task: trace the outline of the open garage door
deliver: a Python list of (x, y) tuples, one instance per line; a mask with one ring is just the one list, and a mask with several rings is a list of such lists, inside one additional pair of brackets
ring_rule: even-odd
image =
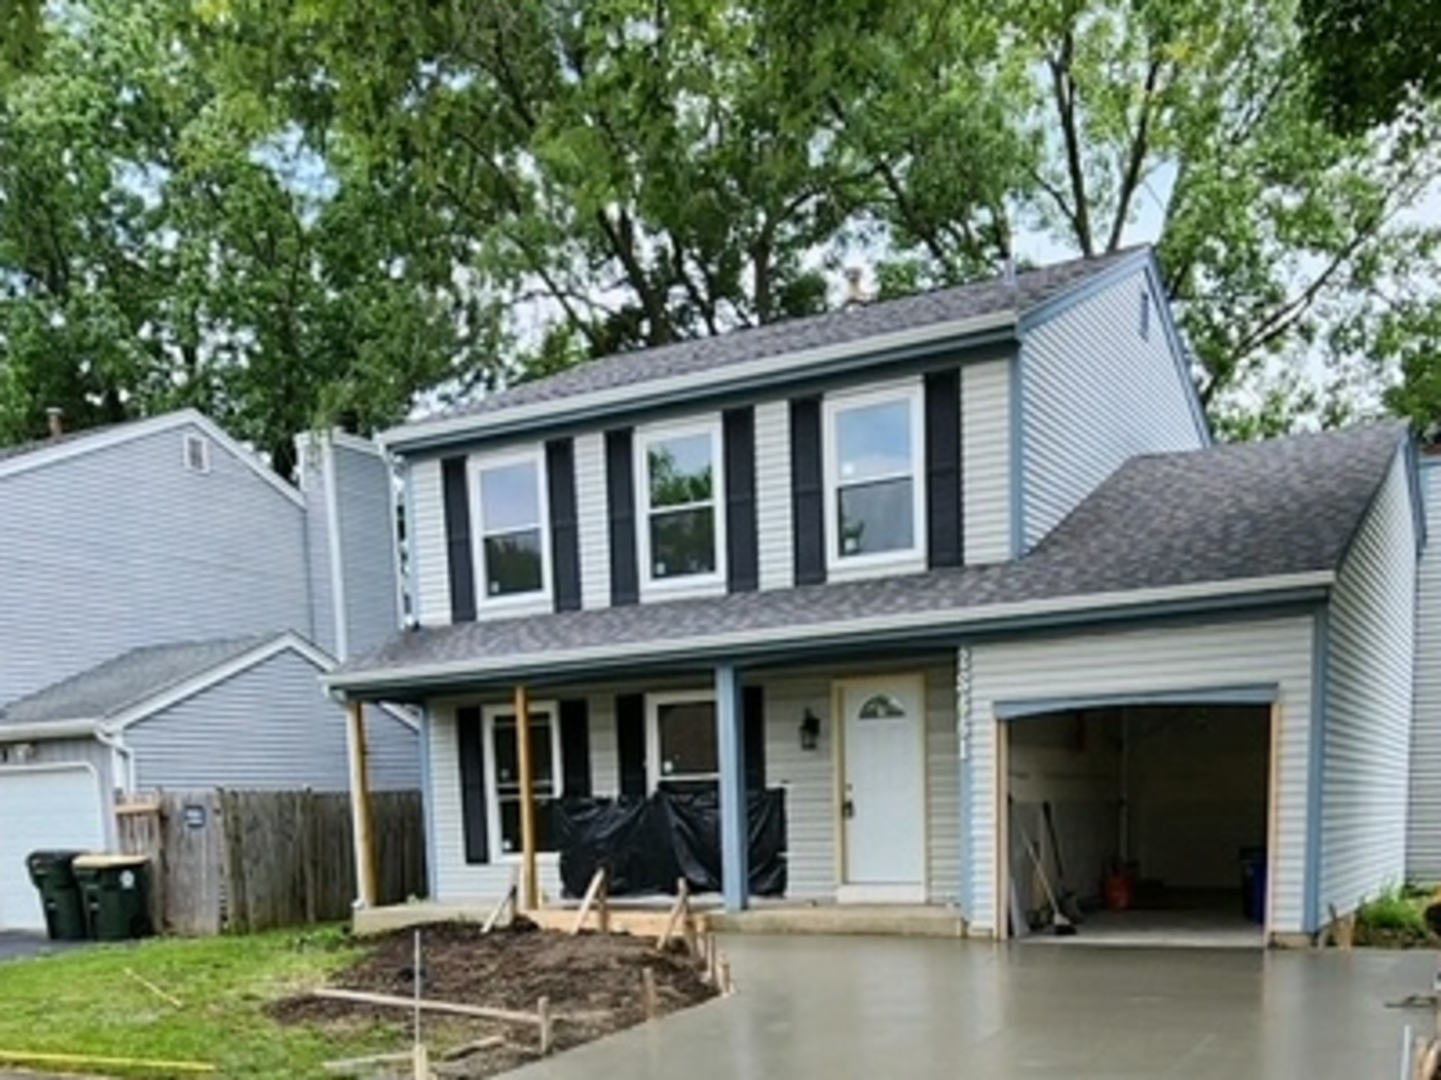
[(1015, 719), (1005, 725), (1010, 884), (1009, 918), (1014, 935), (1052, 930), (1042, 876), (1058, 894), (1065, 888), (1074, 893), (1082, 916), (1076, 940), (1124, 944), (1263, 944), (1267, 892), (1271, 738), (1269, 706), (1234, 704), (1165, 705), (1084, 709)]
[(105, 831), (99, 782), (95, 771), (89, 764), (77, 764), (0, 767), (0, 931), (45, 931), (43, 910), (26, 870), (25, 859), (30, 852), (42, 849), (104, 850)]

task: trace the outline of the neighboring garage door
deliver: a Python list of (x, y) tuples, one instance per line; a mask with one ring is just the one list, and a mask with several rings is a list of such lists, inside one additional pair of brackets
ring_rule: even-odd
[(94, 769), (86, 763), (19, 767), (0, 767), (0, 930), (44, 931), (45, 926), (42, 908), (26, 871), (25, 858), (31, 851), (43, 849), (102, 850), (106, 844), (99, 783)]

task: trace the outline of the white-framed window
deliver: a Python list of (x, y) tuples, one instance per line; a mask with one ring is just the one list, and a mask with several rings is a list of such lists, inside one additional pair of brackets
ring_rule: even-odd
[(210, 441), (203, 435), (188, 431), (183, 438), (183, 462), (187, 471), (200, 474), (207, 474), (210, 470)]
[(542, 454), (536, 450), (509, 454), (478, 457), (471, 460), (471, 489), (473, 493), (475, 563), (477, 570), (477, 601), (485, 608), (545, 599), (550, 589), (550, 563), (547, 498)]
[[(522, 851), (519, 749), (515, 709), (511, 706), (489, 706), (482, 709), (489, 846), (493, 861), (519, 856)], [(557, 706), (553, 703), (533, 703), (529, 706), (530, 743), (536, 830), (536, 850), (543, 853), (555, 851), (552, 829), (551, 803), (562, 795), (561, 755)]]
[(723, 579), (725, 548), (724, 488), (721, 425), (718, 417), (707, 421), (662, 425), (641, 429), (636, 432), (636, 476), (639, 558), (643, 580), (648, 587), (691, 586)]
[(830, 396), (824, 401), (825, 517), (828, 567), (836, 568), (899, 561), (922, 553), (924, 533), (923, 437), (922, 393), (919, 382)]
[(719, 756), (716, 725), (716, 707), (714, 693), (706, 691), (682, 691), (647, 695), (647, 773), (652, 791), (661, 786), (685, 791), (714, 786), (719, 778)]

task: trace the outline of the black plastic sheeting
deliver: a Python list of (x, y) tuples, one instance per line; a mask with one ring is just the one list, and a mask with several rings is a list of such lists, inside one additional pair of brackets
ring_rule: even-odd
[[(606, 867), (609, 895), (673, 894), (682, 876), (693, 893), (716, 892), (722, 889), (719, 799), (716, 791), (672, 792), (662, 790), (645, 799), (625, 795), (615, 799), (565, 799), (552, 804), (562, 883), (567, 897), (583, 896), (597, 868)], [(786, 886), (786, 841), (784, 788), (748, 793), (749, 855), (749, 891), (752, 896), (783, 896)]]

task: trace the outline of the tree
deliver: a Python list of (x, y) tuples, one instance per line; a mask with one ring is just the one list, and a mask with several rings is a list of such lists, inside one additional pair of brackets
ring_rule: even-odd
[(401, 418), (417, 394), (469, 365), (468, 344), (486, 342), (483, 324), (460, 330), (466, 302), (456, 289), (437, 288), (424, 263), (435, 256), (409, 228), (424, 211), (405, 196), (410, 182), (402, 172), (361, 166), (337, 143), (315, 144), (240, 102), (221, 99), (186, 38), (197, 29), (180, 0), (93, 0), (54, 9), (43, 55), (7, 85), (0, 111), (0, 317), (0, 436), (10, 441), (43, 432), (45, 406), (58, 405), (76, 428), (188, 404), (201, 407), (269, 455), (278, 472), (291, 473), (293, 433), (349, 413), (366, 429)]
[(1305, 54), (1310, 66), (1315, 106), (1323, 118), (1341, 133), (1356, 134), (1397, 122), (1423, 101), (1441, 96), (1441, 12), (1431, 0), (1302, 0), (1299, 16)]
[(1395, 354), (1364, 360), (1397, 312), (1389, 291), (1400, 269), (1431, 243), (1431, 231), (1404, 216), (1438, 174), (1430, 139), (1386, 140), (1333, 131), (1313, 115), (1294, 0), (1188, 0), (1139, 6), (1126, 0), (912, 0), (881, 6), (850, 0), (819, 6), (800, 0), (527, 0), (505, 5), (415, 5), (393, 2), (363, 11), (335, 0), (233, 0), (212, 17), (226, 44), (215, 56), (235, 92), (260, 96), (309, 132), (341, 133), (368, 161), (402, 166), (491, 311), (517, 334), (502, 379), (547, 372), (579, 359), (814, 311), (825, 304), (825, 273), (858, 253), (875, 261), (884, 292), (896, 292), (993, 273), (1019, 249), (1096, 255), (1154, 235), (1196, 360), (1196, 378), (1212, 414), (1236, 433), (1292, 424), (1303, 414), (1325, 423), (1374, 402)]

